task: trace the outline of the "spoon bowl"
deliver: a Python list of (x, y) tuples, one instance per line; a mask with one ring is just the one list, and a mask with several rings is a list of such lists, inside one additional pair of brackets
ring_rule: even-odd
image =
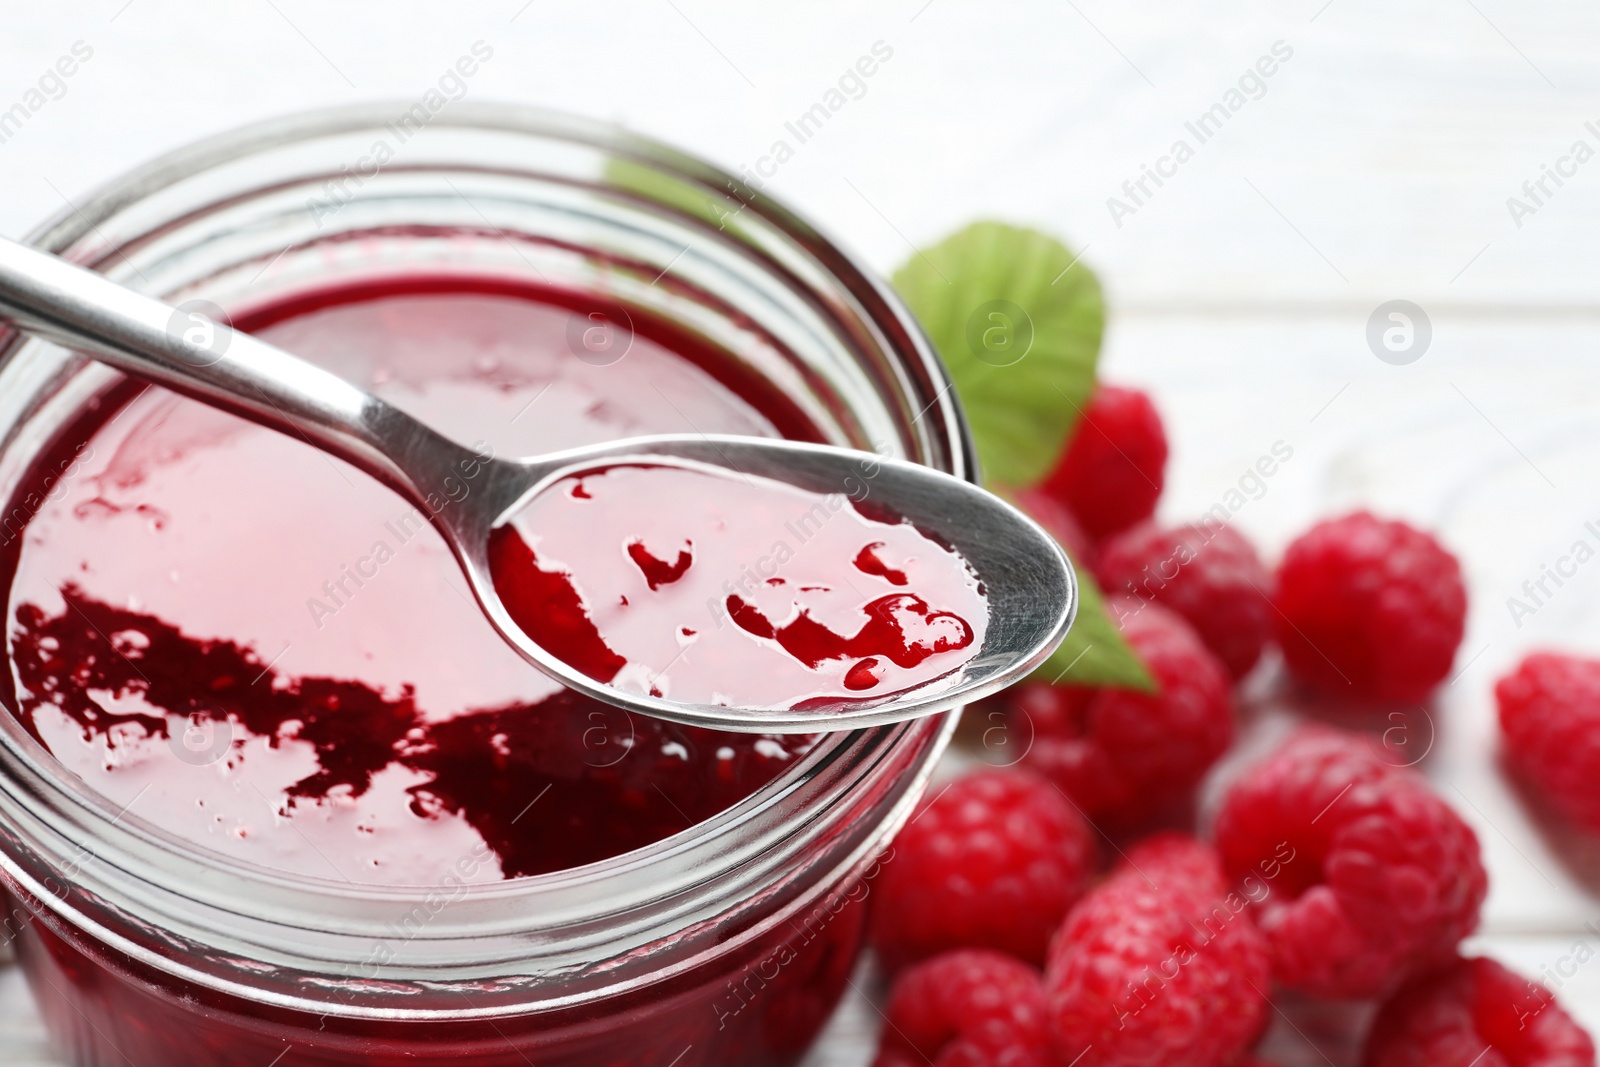
[[(424, 511), (448, 543), (485, 614), (504, 638), (535, 667), (573, 689), (632, 712), (702, 727), (745, 732), (815, 732), (877, 725), (943, 712), (996, 692), (1030, 673), (1060, 644), (1075, 615), (1078, 594), (1072, 568), (1054, 538), (1013, 507), (971, 483), (917, 464), (843, 448), (762, 438), (704, 434), (637, 437), (520, 459), (473, 452), (337, 376), (194, 311), (174, 308), (47, 254), (0, 238), (0, 314), (28, 332), (90, 355), (114, 367), (307, 442), (374, 476)], [(490, 535), (544, 491), (568, 476), (631, 464), (710, 468), (747, 478), (765, 478), (817, 494), (844, 494), (870, 476), (872, 503), (965, 559), (983, 585), (988, 615), (980, 646), (960, 666), (929, 681), (884, 695), (812, 699), (791, 707), (745, 707), (677, 700), (597, 681), (531, 639), (513, 620), (495, 587), (490, 566)]]

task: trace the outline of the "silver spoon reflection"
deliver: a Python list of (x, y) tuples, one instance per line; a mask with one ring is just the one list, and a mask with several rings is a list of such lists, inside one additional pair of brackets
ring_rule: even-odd
[[(537, 668), (571, 688), (630, 711), (698, 726), (746, 732), (814, 732), (882, 724), (943, 712), (996, 692), (1030, 673), (1059, 645), (1072, 621), (1077, 603), (1075, 578), (1065, 556), (1051, 536), (1013, 507), (975, 485), (915, 463), (835, 447), (729, 435), (666, 435), (639, 437), (513, 460), (483, 455), (455, 443), (387, 403), (338, 377), (246, 334), (182, 311), (42, 252), (0, 238), (0, 315), (27, 332), (92, 356), (118, 369), (315, 445), (383, 482), (428, 514), (449, 545), (485, 614), (505, 640)], [(900, 691), (747, 707), (701, 699), (676, 700), (636, 678), (600, 682), (531, 638), (513, 619), (497, 590), (490, 564), (490, 538), (552, 487), (611, 468), (674, 465), (736, 477), (767, 480), (821, 495), (849, 494), (870, 464), (872, 504), (960, 556), (981, 582), (987, 611), (977, 648), (955, 668)]]

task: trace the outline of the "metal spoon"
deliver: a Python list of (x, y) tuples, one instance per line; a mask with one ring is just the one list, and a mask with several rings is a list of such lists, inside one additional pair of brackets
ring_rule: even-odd
[[(0, 238), (0, 314), (30, 333), (91, 355), (118, 369), (315, 445), (385, 483), (427, 513), (448, 542), (483, 610), (504, 639), (540, 670), (576, 690), (630, 711), (693, 725), (744, 732), (814, 732), (882, 724), (946, 711), (998, 691), (1036, 668), (1062, 640), (1077, 610), (1076, 579), (1055, 540), (1020, 512), (977, 486), (924, 466), (838, 448), (742, 436), (682, 435), (640, 437), (520, 459), (485, 458), (459, 445), (376, 397), (303, 360), (220, 323), (149, 298), (51, 255)], [(611, 687), (581, 673), (529, 639), (510, 618), (491, 580), (487, 549), (490, 532), (550, 483), (568, 473), (629, 460), (666, 457), (765, 477), (820, 493), (838, 492), (872, 462), (874, 501), (965, 557), (986, 587), (989, 617), (981, 647), (960, 668), (928, 683), (890, 695), (807, 704), (804, 710), (745, 708), (676, 701)]]

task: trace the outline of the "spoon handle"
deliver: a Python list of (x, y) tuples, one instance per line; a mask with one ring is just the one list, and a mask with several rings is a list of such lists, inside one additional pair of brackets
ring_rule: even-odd
[(442, 459), (445, 467), (471, 454), (380, 399), (337, 376), (196, 311), (170, 306), (52, 255), (0, 237), (0, 313), (25, 331), (90, 355), (121, 370), (310, 443), (351, 463), (416, 501), (425, 497)]

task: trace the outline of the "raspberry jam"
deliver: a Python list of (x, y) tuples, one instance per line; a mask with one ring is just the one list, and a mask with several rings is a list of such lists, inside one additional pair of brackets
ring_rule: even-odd
[[(374, 481), (306, 445), (153, 387), (123, 386), (68, 435), (15, 552), (7, 609), (8, 697), (30, 734), (116, 808), (218, 857), (342, 884), (404, 887), (493, 882), (565, 870), (643, 848), (714, 816), (782, 774), (814, 743), (808, 738), (727, 734), (634, 717), (553, 684), (506, 647), (466, 592), (452, 556), (424, 517)], [(690, 647), (660, 686), (757, 700), (908, 684), (953, 668), (984, 607), (971, 576), (929, 580), (955, 558), (907, 526), (879, 521), (848, 503), (759, 586), (717, 571), (695, 554), (751, 488), (674, 470), (709, 484), (689, 487), (625, 465), (582, 477), (543, 497), (495, 542), (510, 607), (524, 626), (599, 677)], [(37, 921), (18, 942), (47, 1018), (82, 1063), (475, 1064), (621, 1065), (657, 1048), (663, 1064), (792, 1064), (832, 1009), (860, 943), (860, 886), (838, 885), (817, 914), (606, 1011), (571, 1009), (474, 1026), (316, 1020), (195, 987)], [(683, 345), (636, 336), (620, 367), (576, 360), (567, 342), (573, 310), (545, 294), (413, 280), (401, 288), (341, 291), (241, 320), (237, 325), (349, 377), (463, 440), (483, 439), (499, 454), (533, 453), (638, 433), (706, 431), (813, 437), (789, 404)], [(590, 582), (579, 592), (534, 557), (579, 564), (592, 543), (625, 564), (626, 589)], [(650, 518), (621, 539), (595, 540), (590, 514), (620, 507)], [(676, 633), (649, 632), (625, 609), (652, 596), (671, 599)], [(718, 548), (754, 565), (773, 545), (764, 534)], [(811, 502), (775, 484), (757, 504), (804, 513)], [(756, 644), (769, 646), (787, 670), (738, 666)]]
[[(836, 697), (886, 695), (910, 689), (956, 668), (980, 645), (986, 605), (976, 578), (961, 558), (890, 515), (877, 517), (843, 493), (824, 495), (756, 476), (688, 465), (614, 465), (562, 479), (536, 496), (490, 538), (490, 559), (496, 588), (514, 621), (533, 639), (594, 679), (626, 689), (702, 704), (787, 709)], [(871, 488), (865, 476), (853, 483), (865, 499)]]
[[(297, 442), (153, 387), (120, 406), (107, 405), (84, 443), (77, 472), (29, 526), (11, 591), (10, 657), (27, 726), (54, 755), (118, 805), (208, 848), (300, 874), (388, 884), (431, 884), (452, 858), (486, 843), (493, 855), (472, 876), (478, 880), (538, 874), (603, 859), (658, 840), (718, 812), (771, 779), (806, 746), (803, 739), (719, 734), (637, 718), (549, 683), (508, 649), (470, 601), (440, 536), (386, 488)], [(661, 391), (692, 407), (696, 424), (772, 434), (775, 422), (692, 362), (640, 336), (620, 368), (587, 367), (566, 349), (567, 310), (504, 294), (351, 294), (300, 314), (269, 313), (244, 326), (292, 351), (337, 359), (372, 386), (437, 423), (502, 433), (494, 448), (541, 451), (626, 433), (680, 430), (686, 414), (651, 400)], [(529, 620), (557, 648), (577, 647), (588, 621), (539, 606)], [(591, 531), (559, 514), (539, 523), (546, 543), (582, 542)]]

